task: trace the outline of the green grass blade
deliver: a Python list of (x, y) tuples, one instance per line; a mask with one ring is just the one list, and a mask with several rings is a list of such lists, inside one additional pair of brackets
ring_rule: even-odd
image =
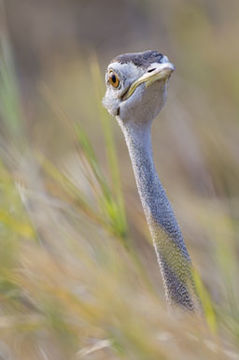
[(194, 269), (193, 270), (193, 275), (196, 288), (205, 316), (209, 328), (213, 334), (216, 334), (217, 330), (217, 325), (215, 312), (214, 311), (212, 302), (209, 294), (200, 277), (199, 273)]
[(22, 136), (22, 123), (19, 96), (13, 61), (12, 56), (11, 48), (6, 35), (3, 31), (0, 35), (0, 100), (0, 113), (8, 133), (15, 140), (21, 136)]
[(100, 68), (96, 58), (92, 58), (90, 63), (91, 69), (92, 82), (94, 85), (95, 94), (97, 102), (98, 111), (102, 123), (102, 127), (105, 140), (108, 161), (109, 165), (109, 169), (111, 174), (112, 186), (112, 190), (117, 200), (118, 208), (118, 216), (120, 219), (121, 225), (125, 230), (125, 235), (127, 232), (127, 226), (126, 215), (123, 196), (118, 163), (115, 144), (113, 133), (112, 123), (112, 119), (105, 110), (102, 105), (102, 99), (104, 92), (104, 85), (102, 80)]

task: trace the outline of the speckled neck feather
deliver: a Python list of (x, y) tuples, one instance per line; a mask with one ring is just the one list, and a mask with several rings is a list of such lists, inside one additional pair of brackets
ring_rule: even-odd
[(153, 240), (158, 261), (162, 274), (168, 303), (172, 305), (177, 304), (189, 310), (196, 310), (196, 300), (192, 277), (191, 264), (191, 260), (185, 245), (182, 234), (164, 189), (158, 177), (153, 161), (151, 138), (151, 124), (147, 124), (138, 126), (134, 121), (124, 123), (118, 119), (120, 125), (123, 131), (128, 148), (133, 168), (138, 190), (147, 221)]

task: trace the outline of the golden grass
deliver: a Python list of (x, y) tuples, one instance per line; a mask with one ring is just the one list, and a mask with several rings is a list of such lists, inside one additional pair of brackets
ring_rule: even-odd
[[(153, 262), (157, 264), (155, 258), (145, 259), (144, 246), (152, 257), (153, 252), (143, 237), (141, 229), (146, 225), (134, 221), (138, 214), (128, 216), (125, 209), (121, 180), (114, 139), (111, 120), (101, 107), (100, 102), (103, 90), (99, 68), (96, 59), (90, 59), (91, 83), (94, 87), (93, 105), (96, 116), (100, 117), (104, 136), (104, 148), (110, 171), (103, 169), (96, 151), (82, 125), (72, 122), (58, 103), (51, 91), (44, 85), (43, 95), (50, 111), (64, 127), (60, 128), (68, 129), (72, 143), (71, 154), (75, 160), (66, 167), (48, 158), (33, 146), (27, 137), (19, 111), (18, 93), (9, 56), (10, 52), (8, 44), (4, 39), (1, 50), (4, 66), (0, 68), (1, 84), (0, 103), (5, 105), (1, 113), (4, 123), (4, 135), (0, 138), (5, 151), (1, 150), (0, 177), (0, 242), (1, 246), (0, 259), (0, 331), (1, 335), (0, 354), (18, 359), (145, 359), (238, 359), (239, 337), (238, 275), (236, 233), (239, 224), (227, 207), (230, 202), (226, 202), (219, 196), (211, 199), (189, 191), (176, 195), (185, 216), (186, 240), (192, 240), (191, 252), (198, 269), (195, 273), (196, 283), (205, 312), (201, 319), (176, 310), (173, 314), (167, 311), (164, 301), (160, 295), (162, 288), (156, 284)], [(73, 180), (78, 164), (82, 172), (78, 181)], [(223, 169), (212, 168), (218, 174)], [(128, 229), (134, 226), (134, 232)]]

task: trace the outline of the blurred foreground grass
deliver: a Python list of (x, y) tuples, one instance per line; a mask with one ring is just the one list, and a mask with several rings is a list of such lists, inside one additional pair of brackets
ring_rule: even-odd
[[(216, 196), (212, 199), (200, 195), (183, 193), (178, 199), (181, 203), (182, 212), (189, 216), (187, 237), (209, 243), (208, 248), (193, 243), (191, 251), (194, 261), (202, 271), (205, 287), (197, 274), (197, 282), (206, 314), (205, 319), (199, 319), (186, 314), (169, 314), (159, 295), (159, 290), (152, 279), (150, 260), (146, 265), (142, 248), (130, 233), (127, 217), (140, 234), (143, 225), (137, 221), (137, 216), (126, 215), (111, 122), (101, 106), (102, 82), (96, 59), (91, 59), (91, 84), (94, 89), (94, 95), (91, 99), (97, 116), (101, 121), (109, 170), (105, 175), (90, 139), (80, 125), (71, 121), (57, 102), (47, 86), (43, 85), (41, 89), (44, 99), (59, 123), (63, 122), (69, 131), (74, 150), (66, 163), (61, 166), (48, 159), (33, 146), (24, 127), (23, 114), (8, 42), (2, 37), (1, 47), (0, 92), (1, 119), (0, 206), (0, 240), (1, 244), (0, 261), (0, 356), (5, 359), (162, 359), (238, 359), (239, 339), (238, 266), (237, 221), (230, 211), (225, 211), (224, 199)], [(197, 219), (197, 224), (192, 226), (193, 219)], [(206, 248), (210, 256), (202, 253)], [(203, 273), (204, 264), (208, 273)]]

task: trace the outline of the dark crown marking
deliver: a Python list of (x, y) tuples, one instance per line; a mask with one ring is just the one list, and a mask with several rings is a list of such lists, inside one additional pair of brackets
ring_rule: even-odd
[(130, 62), (134, 63), (137, 66), (141, 67), (146, 68), (155, 62), (160, 64), (164, 56), (160, 52), (156, 51), (149, 50), (144, 52), (130, 53), (119, 55), (112, 60), (112, 62), (118, 62), (122, 64)]

